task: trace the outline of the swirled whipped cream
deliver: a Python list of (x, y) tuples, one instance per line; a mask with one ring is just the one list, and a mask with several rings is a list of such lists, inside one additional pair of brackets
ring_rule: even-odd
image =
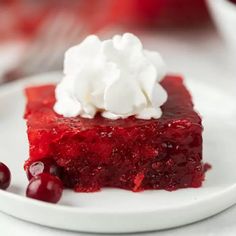
[(160, 118), (162, 114), (161, 107), (167, 100), (167, 94), (163, 87), (159, 83), (165, 75), (166, 67), (159, 53), (152, 51), (145, 50), (140, 40), (134, 35), (130, 33), (126, 33), (122, 35), (116, 35), (111, 39), (101, 41), (97, 36), (93, 35), (88, 36), (83, 42), (76, 46), (71, 47), (65, 54), (64, 67), (64, 76), (61, 82), (57, 85), (55, 93), (56, 95), (56, 101), (54, 109), (57, 113), (66, 117), (74, 117), (79, 115), (85, 118), (93, 118), (100, 111), (102, 116), (111, 119), (126, 118), (130, 116), (134, 116), (140, 119)]

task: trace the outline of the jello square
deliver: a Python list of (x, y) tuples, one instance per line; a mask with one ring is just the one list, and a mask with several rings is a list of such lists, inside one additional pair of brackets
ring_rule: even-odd
[(25, 165), (25, 169), (33, 162), (44, 159), (54, 159), (63, 170), (63, 182), (65, 186), (80, 192), (88, 192), (97, 191), (104, 187), (113, 187), (136, 191), (151, 189), (163, 189), (172, 191), (180, 188), (193, 187), (200, 187), (204, 179), (204, 173), (202, 161), (202, 129), (201, 118), (194, 110), (191, 96), (183, 84), (182, 77), (169, 75), (160, 83), (168, 93), (168, 100), (161, 108), (163, 113), (160, 119), (138, 119), (132, 116), (127, 118), (114, 120), (105, 118), (98, 113), (93, 119), (83, 118), (79, 116), (70, 118), (57, 114), (53, 108), (56, 101), (55, 96), (55, 85), (48, 85), (26, 88), (27, 103), (25, 118), (27, 122), (27, 130), (30, 147), (30, 155)]

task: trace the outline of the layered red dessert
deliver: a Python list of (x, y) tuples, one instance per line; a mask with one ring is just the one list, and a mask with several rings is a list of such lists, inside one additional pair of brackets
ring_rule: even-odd
[(168, 94), (168, 99), (162, 107), (162, 116), (158, 119), (138, 119), (133, 116), (123, 119), (114, 120), (102, 117), (99, 111), (93, 119), (84, 118), (80, 116), (72, 117), (67, 117), (57, 114), (53, 108), (56, 102), (55, 93), (55, 85), (48, 85), (26, 88), (27, 104), (25, 114), (30, 150), (29, 158), (24, 165), (26, 170), (33, 162), (51, 158), (63, 170), (62, 179), (65, 186), (73, 189), (78, 192), (90, 192), (97, 191), (104, 187), (115, 187), (135, 191), (150, 189), (163, 189), (172, 191), (180, 188), (193, 187), (200, 187), (204, 178), (204, 173), (202, 161), (202, 129), (201, 118), (194, 110), (190, 94), (185, 87), (181, 78), (177, 76), (168, 75), (162, 80), (161, 84)]

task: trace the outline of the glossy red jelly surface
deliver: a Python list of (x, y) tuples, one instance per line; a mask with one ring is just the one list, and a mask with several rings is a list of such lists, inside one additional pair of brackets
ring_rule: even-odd
[(25, 114), (27, 121), (30, 150), (30, 156), (25, 165), (26, 169), (32, 162), (48, 158), (54, 159), (58, 166), (63, 167), (63, 181), (65, 186), (72, 188), (79, 192), (86, 192), (97, 191), (104, 187), (116, 187), (136, 191), (148, 189), (157, 189), (174, 190), (187, 187), (200, 187), (204, 178), (204, 173), (202, 161), (202, 131), (201, 118), (193, 109), (193, 105), (190, 94), (184, 86), (181, 78), (177, 76), (168, 76), (161, 82), (168, 93), (168, 101), (162, 106), (163, 114), (160, 119), (143, 120), (132, 117), (126, 119), (112, 120), (102, 118), (99, 114), (93, 119), (87, 119), (79, 117), (73, 118), (65, 118), (57, 114), (53, 110), (55, 99), (54, 93), (55, 85), (49, 85), (26, 88), (26, 94), (28, 101)]

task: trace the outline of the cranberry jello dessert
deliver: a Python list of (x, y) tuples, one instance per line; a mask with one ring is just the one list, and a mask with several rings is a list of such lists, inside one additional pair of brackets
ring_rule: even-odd
[(58, 85), (46, 85), (26, 88), (27, 103), (25, 116), (30, 147), (30, 156), (25, 165), (26, 171), (34, 163), (45, 159), (54, 161), (62, 170), (61, 178), (65, 186), (71, 188), (78, 192), (88, 192), (97, 191), (104, 187), (115, 187), (135, 191), (150, 189), (158, 189), (173, 190), (189, 187), (200, 187), (204, 178), (204, 173), (202, 161), (202, 133), (203, 129), (199, 115), (194, 111), (191, 97), (184, 85), (181, 76), (165, 75), (165, 65), (160, 55), (156, 52), (144, 50), (138, 38), (128, 33), (121, 36), (118, 35), (109, 40), (102, 41), (96, 36), (89, 36), (80, 44), (69, 49), (65, 54), (64, 77)]

